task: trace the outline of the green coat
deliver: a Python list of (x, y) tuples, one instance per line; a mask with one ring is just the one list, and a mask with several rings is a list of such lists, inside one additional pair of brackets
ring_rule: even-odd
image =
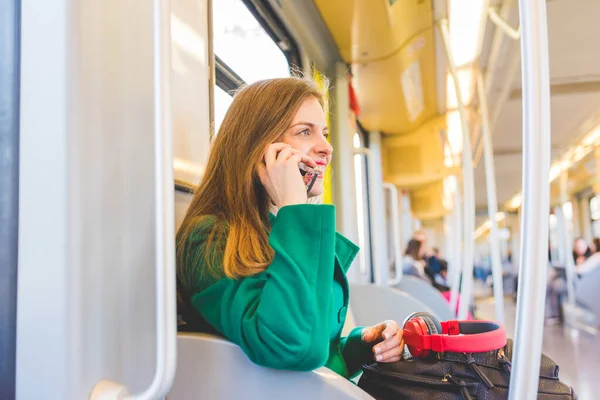
[[(362, 327), (357, 327), (345, 338), (340, 335), (346, 318), (349, 296), (349, 287), (345, 274), (359, 250), (357, 246), (335, 231), (335, 208), (330, 205), (305, 205), (284, 206), (271, 220), (272, 227), (268, 242), (275, 251), (274, 261), (266, 270), (253, 276), (238, 279), (216, 278), (200, 273), (191, 298), (187, 299), (210, 325), (240, 347), (255, 364), (277, 369), (306, 371), (325, 366), (347, 378), (357, 375), (362, 364), (373, 361), (372, 346), (361, 341)], [(184, 268), (199, 268), (201, 272), (205, 265), (186, 265), (187, 260), (203, 260), (207, 251), (206, 240), (217, 219), (206, 219), (204, 223), (194, 229), (186, 241), (183, 256)], [(222, 244), (214, 247), (223, 249)]]

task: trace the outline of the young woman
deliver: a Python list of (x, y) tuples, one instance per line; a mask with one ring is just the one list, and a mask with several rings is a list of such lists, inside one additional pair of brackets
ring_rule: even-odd
[[(308, 198), (317, 198), (323, 191), (323, 171), (331, 160), (333, 149), (327, 140), (328, 132), (323, 106), (323, 96), (312, 81), (295, 77), (255, 82), (238, 92), (225, 117), (213, 145), (204, 177), (178, 232), (177, 243), (179, 295), (183, 318), (190, 326), (187, 330), (216, 331), (240, 346), (254, 363), (273, 368), (306, 371), (325, 366), (347, 378), (357, 375), (362, 364), (373, 361), (392, 362), (399, 360), (402, 352), (402, 331), (393, 320), (371, 327), (354, 329), (347, 337), (340, 337), (347, 311), (349, 295), (345, 274), (358, 251), (357, 246), (335, 231), (335, 209), (332, 205), (308, 204)], [(315, 170), (318, 177), (307, 195), (307, 184), (313, 173), (301, 174), (302, 164)]]
[(422, 242), (416, 239), (412, 239), (408, 242), (405, 254), (402, 260), (403, 273), (407, 275), (415, 276), (431, 283), (431, 279), (426, 275), (425, 270), (425, 263), (422, 259), (423, 251)]

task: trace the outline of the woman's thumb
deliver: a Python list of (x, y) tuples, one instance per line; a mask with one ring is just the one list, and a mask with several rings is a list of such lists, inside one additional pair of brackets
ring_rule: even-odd
[(372, 335), (373, 337), (373, 329), (371, 328), (364, 328), (362, 334), (362, 341), (367, 343), (372, 341), (373, 340)]

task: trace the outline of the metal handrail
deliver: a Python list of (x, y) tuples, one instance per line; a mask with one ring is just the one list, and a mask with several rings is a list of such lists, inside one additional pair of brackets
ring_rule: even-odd
[(489, 6), (488, 10), (488, 14), (490, 18), (495, 25), (503, 31), (506, 35), (515, 40), (519, 40), (521, 37), (520, 27), (516, 29), (509, 25), (497, 12), (495, 8)]
[[(375, 182), (376, 178), (374, 170), (372, 167), (374, 161), (373, 159), (373, 155), (370, 149), (366, 148), (355, 148), (353, 153), (364, 156), (367, 161), (367, 169), (369, 172), (368, 181), (369, 185), (368, 189), (370, 193), (374, 193), (376, 189), (375, 186)], [(371, 271), (374, 267), (367, 262), (367, 264), (365, 267), (365, 273), (361, 274), (365, 280), (365, 282), (369, 282), (370, 280)], [(372, 222), (375, 217), (375, 207), (370, 206), (368, 210), (369, 214), (369, 218)], [(371, 237), (371, 243), (375, 242)], [(378, 273), (375, 275), (379, 275)]]
[(537, 398), (543, 334), (546, 288), (549, 200), (550, 193), (549, 180), (550, 158), (550, 91), (548, 38), (546, 0), (519, 0), (519, 9), (522, 33), (521, 37), (523, 128), (522, 234), (519, 273), (519, 294), (517, 298), (517, 313), (511, 377), (509, 387), (509, 400), (525, 400)]
[(495, 312), (496, 322), (503, 323), (504, 319), (504, 301), (502, 267), (498, 234), (498, 224), (496, 217), (498, 210), (497, 202), (496, 183), (493, 149), (489, 119), (487, 99), (482, 73), (480, 69), (477, 69), (476, 76), (476, 82), (479, 104), (482, 132), (482, 137), (484, 152), (484, 165), (485, 169), (488, 212), (490, 226), (489, 245), (490, 243)]
[(463, 278), (461, 288), (461, 299), (458, 316), (459, 319), (466, 319), (473, 290), (474, 235), (475, 227), (475, 206), (474, 183), (474, 171), (472, 159), (472, 153), (470, 133), (460, 84), (457, 73), (457, 69), (452, 54), (449, 36), (448, 22), (445, 18), (439, 25), (446, 55), (447, 61), (454, 84), (457, 102), (461, 123), (463, 141), (462, 158), (463, 180), (463, 202), (464, 210), (463, 214), (464, 224), (463, 236), (464, 235), (463, 252), (464, 256), (463, 267)]
[(394, 253), (395, 271), (395, 275), (394, 279), (389, 281), (388, 285), (392, 286), (398, 284), (402, 279), (403, 274), (402, 265), (402, 257), (400, 239), (401, 241), (400, 229), (399, 208), (398, 191), (395, 185), (391, 183), (383, 183), (384, 190), (389, 190), (391, 199), (390, 204), (391, 208), (392, 230), (392, 246)]
[(154, 106), (155, 178), (155, 218), (156, 222), (155, 239), (156, 318), (156, 364), (154, 376), (150, 384), (142, 393), (131, 395), (125, 385), (107, 380), (100, 381), (94, 388), (90, 396), (91, 400), (117, 399), (134, 400), (152, 400), (162, 398), (167, 395), (172, 385), (175, 374), (177, 351), (177, 327), (175, 261), (174, 207), (173, 178), (171, 106), (170, 98), (169, 77), (171, 72), (170, 59), (170, 0), (153, 0), (153, 18)]

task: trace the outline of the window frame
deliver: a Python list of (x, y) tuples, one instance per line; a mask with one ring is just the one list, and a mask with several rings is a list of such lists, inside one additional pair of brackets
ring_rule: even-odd
[[(296, 74), (296, 69), (301, 69), (301, 56), (299, 48), (294, 38), (290, 33), (267, 0), (239, 0), (246, 6), (249, 11), (283, 54), (287, 60), (290, 73), (292, 76)], [(238, 89), (246, 84), (245, 80), (241, 77), (219, 57), (215, 51), (214, 46), (213, 31), (210, 34), (210, 51), (213, 59), (214, 85), (218, 87), (233, 97), (233, 96)], [(214, 90), (211, 86), (210, 92), (211, 102), (211, 110), (210, 114), (211, 122), (211, 127), (215, 124), (215, 100)], [(209, 23), (212, 28), (213, 22), (212, 5), (209, 15), (210, 20)], [(211, 128), (211, 141), (215, 138), (216, 132)]]
[(301, 56), (299, 48), (296, 41), (267, 0), (241, 0), (285, 56), (288, 61), (290, 72), (293, 76), (295, 68), (301, 68)]
[[(295, 70), (301, 68), (301, 56), (299, 48), (295, 40), (267, 0), (239, 0), (243, 3), (284, 55), (287, 61), (291, 75), (295, 75)], [(212, 47), (213, 56), (215, 60), (214, 64), (215, 68), (215, 84), (228, 93), (233, 92), (246, 83), (241, 77), (220, 58)], [(212, 14), (211, 16), (211, 26), (212, 24)]]
[[(366, 157), (360, 156), (361, 162), (363, 205), (364, 232), (365, 238), (365, 247), (361, 250), (367, 252), (365, 259), (366, 264), (365, 268), (370, 272), (366, 282), (371, 283), (375, 282), (374, 261), (373, 251), (372, 226), (371, 216), (369, 211), (372, 203), (372, 195), (369, 190), (370, 186), (370, 181), (369, 177), (371, 165)], [(356, 128), (355, 132), (359, 137), (363, 148), (369, 148), (369, 133), (363, 126), (358, 118), (355, 118)], [(357, 206), (357, 212), (360, 211)]]
[(215, 85), (217, 86), (227, 93), (233, 95), (241, 86), (245, 85), (245, 81), (222, 60), (215, 54), (214, 56), (215, 60)]

